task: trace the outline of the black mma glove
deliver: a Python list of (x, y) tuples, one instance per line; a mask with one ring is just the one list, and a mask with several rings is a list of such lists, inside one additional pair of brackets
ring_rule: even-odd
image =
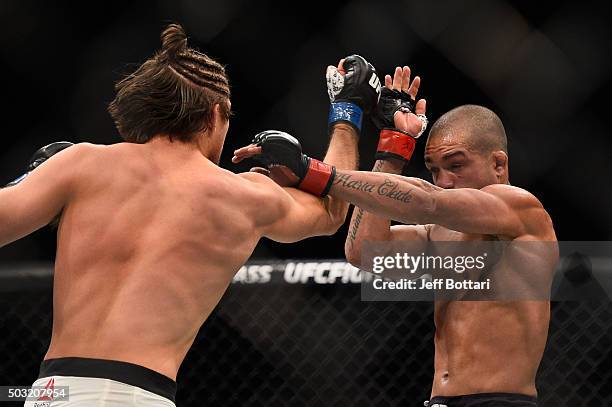
[(358, 55), (350, 55), (344, 59), (343, 66), (345, 74), (341, 74), (336, 67), (328, 67), (326, 74), (327, 87), (331, 105), (328, 119), (329, 129), (338, 121), (347, 122), (356, 128), (358, 132), (362, 129), (363, 113), (370, 113), (376, 106), (380, 97), (381, 85), (374, 66)]
[(11, 182), (5, 186), (8, 187), (16, 185), (22, 181), (35, 169), (41, 164), (48, 159), (59, 152), (73, 145), (73, 143), (69, 142), (55, 142), (43, 147), (36, 151), (29, 161), (27, 168), (27, 172), (18, 178)]
[(262, 148), (262, 153), (253, 157), (261, 162), (269, 169), (279, 166), (284, 167), (297, 177), (298, 181), (294, 186), (300, 189), (320, 197), (326, 196), (331, 186), (336, 173), (335, 167), (315, 159), (309, 157), (302, 153), (301, 145), (297, 139), (285, 132), (273, 130), (269, 130), (257, 134), (253, 139), (252, 143)]
[(413, 135), (399, 129), (395, 128), (394, 119), (395, 112), (410, 113), (414, 113), (415, 105), (415, 100), (406, 92), (384, 87), (381, 93), (381, 97), (374, 114), (371, 119), (380, 132), (379, 137), (379, 141), (375, 158), (377, 159), (396, 158), (408, 163), (414, 151), (417, 139), (424, 131), (427, 125), (427, 119), (425, 115), (417, 115), (422, 123), (422, 130), (417, 134)]

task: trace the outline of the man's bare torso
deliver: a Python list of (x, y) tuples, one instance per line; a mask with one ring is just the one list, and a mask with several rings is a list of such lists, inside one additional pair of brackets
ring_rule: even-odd
[(92, 146), (84, 166), (75, 170), (80, 172), (76, 191), (64, 209), (59, 229), (54, 284), (54, 315), (52, 339), (45, 359), (71, 356), (118, 360), (139, 364), (173, 378), (201, 326), (218, 302), (238, 268), (246, 261), (260, 238), (252, 214), (257, 205), (251, 201), (244, 179), (213, 164), (197, 151), (166, 140), (154, 140), (145, 145), (124, 143), (111, 146)]
[[(435, 371), (431, 396), (448, 396), (492, 392), (503, 392), (536, 395), (535, 377), (546, 343), (550, 313), (549, 301), (436, 301), (434, 315), (436, 328), (435, 339)], [(520, 273), (526, 269), (524, 256), (512, 251), (507, 251), (500, 254), (494, 269), (502, 270), (515, 280), (521, 278)], [(493, 236), (464, 234), (435, 225), (430, 228), (429, 239), (434, 241), (492, 240)], [(550, 257), (543, 260), (544, 272), (551, 272), (544, 280), (551, 278), (557, 254), (553, 249)], [(550, 240), (554, 240), (554, 232), (542, 231)]]

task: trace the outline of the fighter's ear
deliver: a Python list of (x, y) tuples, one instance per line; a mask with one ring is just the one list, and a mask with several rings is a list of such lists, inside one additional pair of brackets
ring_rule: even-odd
[(502, 150), (493, 152), (493, 162), (495, 171), (498, 179), (507, 179), (508, 171), (508, 155)]
[(212, 130), (213, 130), (219, 126), (220, 126), (222, 118), (222, 113), (220, 104), (216, 103), (213, 107), (210, 116), (210, 126)]

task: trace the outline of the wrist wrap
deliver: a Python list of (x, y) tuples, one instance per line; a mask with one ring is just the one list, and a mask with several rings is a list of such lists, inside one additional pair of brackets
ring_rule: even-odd
[(395, 158), (408, 162), (412, 156), (416, 145), (416, 139), (408, 134), (398, 129), (391, 129), (388, 128), (381, 130), (376, 155), (376, 159)]
[(363, 110), (355, 104), (348, 102), (335, 102), (331, 103), (328, 122), (330, 128), (335, 122), (342, 121), (349, 123), (356, 128), (359, 133), (361, 129), (363, 118)]
[(328, 194), (336, 174), (336, 169), (335, 167), (315, 159), (309, 158), (308, 168), (304, 177), (298, 185), (298, 188), (317, 196), (324, 197)]

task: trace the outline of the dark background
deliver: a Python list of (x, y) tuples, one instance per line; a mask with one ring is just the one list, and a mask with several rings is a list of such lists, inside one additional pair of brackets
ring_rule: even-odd
[[(255, 133), (270, 128), (286, 130), (299, 138), (307, 154), (322, 158), (326, 144), (328, 102), (324, 80), (325, 67), (354, 52), (367, 57), (383, 75), (406, 63), (422, 78), (421, 96), (427, 98), (430, 123), (453, 107), (468, 103), (482, 104), (497, 112), (505, 124), (509, 139), (511, 183), (534, 192), (551, 214), (559, 240), (612, 240), (612, 144), (608, 132), (612, 34), (604, 2), (456, 1), (251, 2), (244, 0), (199, 1), (191, 0), (163, 1), (49, 2), (26, 0), (1, 0), (0, 5), (0, 79), (2, 83), (3, 136), (0, 151), (0, 186), (20, 175), (32, 153), (42, 145), (60, 140), (109, 144), (121, 141), (105, 108), (114, 95), (113, 84), (160, 49), (159, 33), (168, 22), (181, 22), (190, 36), (190, 43), (226, 65), (231, 81), (234, 112), (221, 165), (234, 171), (248, 171), (248, 165), (234, 166), (230, 162), (233, 149), (247, 143)], [(357, 286), (278, 285), (245, 286), (234, 283), (199, 335), (179, 373), (179, 405), (207, 405), (323, 406), (420, 405), (430, 392), (433, 357), (431, 304), (375, 303), (361, 302)], [(611, 303), (553, 303), (548, 346), (537, 378), (543, 407), (611, 405)], [(45, 287), (36, 287), (33, 264), (53, 261), (55, 251), (55, 233), (48, 227), (0, 250), (0, 266), (26, 270), (12, 289), (7, 279), (0, 280), (0, 384), (30, 384), (48, 344), (51, 327), (50, 273), (44, 274)], [(253, 255), (259, 258), (342, 258), (346, 226), (336, 236), (310, 239), (290, 246), (263, 240)], [(377, 137), (367, 123), (361, 139), (361, 169), (371, 169)], [(406, 174), (430, 178), (422, 165), (423, 139)]]
[[(0, 3), (0, 74), (3, 92), (3, 135), (0, 156), (0, 183), (5, 183), (19, 175), (32, 153), (41, 145), (60, 140), (109, 144), (120, 140), (105, 107), (114, 95), (113, 83), (142, 63), (160, 47), (159, 34), (167, 22), (181, 22), (190, 36), (190, 43), (226, 65), (232, 85), (232, 105), (237, 115), (232, 119), (221, 165), (234, 171), (248, 170), (248, 165), (234, 166), (229, 162), (234, 148), (246, 144), (256, 132), (270, 128), (283, 129), (300, 138), (307, 154), (322, 158), (327, 141), (326, 126), (328, 103), (324, 80), (325, 67), (354, 52), (369, 58), (383, 76), (397, 65), (408, 64), (423, 80), (421, 96), (427, 98), (430, 123), (455, 106), (468, 103), (482, 104), (497, 112), (505, 124), (509, 139), (511, 183), (534, 192), (551, 214), (559, 240), (609, 240), (612, 236), (611, 146), (607, 127), (612, 56), (609, 51), (610, 29), (604, 3), (472, 1), (282, 2), (249, 2), (245, 0), (150, 2), (117, 1), (68, 3), (5, 0)], [(262, 240), (254, 257), (342, 257), (346, 226), (336, 236), (309, 240), (289, 246)], [(0, 262), (52, 260), (55, 252), (54, 232), (46, 229), (0, 250)], [(377, 137), (367, 125), (361, 139), (361, 169), (370, 169)], [(407, 173), (430, 179), (422, 164), (423, 140)]]

